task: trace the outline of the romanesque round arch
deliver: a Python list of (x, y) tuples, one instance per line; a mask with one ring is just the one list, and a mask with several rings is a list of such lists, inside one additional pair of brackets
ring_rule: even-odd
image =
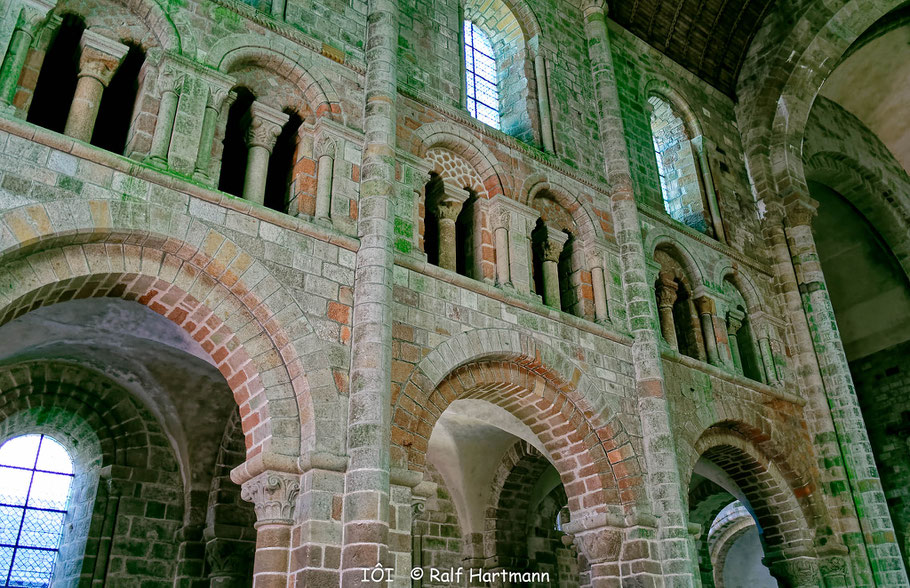
[(461, 126), (443, 122), (434, 122), (422, 126), (414, 132), (410, 151), (423, 160), (428, 150), (434, 148), (444, 148), (459, 155), (467, 161), (481, 178), (488, 197), (492, 198), (498, 194), (508, 196), (511, 192), (511, 187), (508, 183), (510, 176), (504, 173), (492, 152), (469, 131)]
[[(153, 0), (92, 0), (88, 2), (80, 0), (62, 0), (48, 13), (59, 15), (71, 13), (85, 17), (87, 28), (102, 29), (109, 27), (114, 30), (119, 26), (130, 26), (125, 22), (118, 23), (112, 16), (110, 6), (122, 8), (135, 17), (135, 22), (146, 29), (155, 42), (151, 43), (149, 39), (132, 39), (142, 43), (144, 50), (156, 46), (164, 50), (180, 54), (182, 50), (181, 37), (174, 23), (158, 3)], [(46, 19), (38, 28), (37, 32), (50, 23), (50, 19)]]
[(415, 367), (393, 406), (392, 425), (392, 466), (424, 471), (429, 438), (438, 418), (451, 402), (464, 398), (481, 399), (504, 408), (538, 433), (551, 462), (560, 474), (567, 493), (573, 518), (582, 519), (590, 515), (614, 510), (628, 514), (644, 496), (640, 467), (633, 445), (604, 394), (597, 393), (593, 383), (572, 361), (546, 344), (514, 331), (485, 329), (460, 334), (440, 344)]
[(765, 304), (759, 290), (750, 274), (740, 266), (725, 260), (715, 268), (713, 283), (718, 285), (722, 285), (724, 280), (728, 280), (739, 290), (748, 306), (747, 310), (751, 312), (760, 311), (765, 309)]
[(561, 182), (553, 178), (549, 178), (543, 174), (534, 174), (526, 178), (520, 192), (520, 202), (529, 206), (536, 196), (546, 193), (552, 195), (558, 204), (571, 214), (574, 221), (579, 230), (579, 238), (587, 244), (604, 239), (600, 224), (594, 221), (594, 217), (588, 205), (583, 202), (567, 187)]
[(840, 153), (819, 152), (812, 155), (804, 164), (806, 180), (813, 180), (833, 188), (859, 210), (882, 237), (903, 268), (905, 273), (910, 277), (910, 210), (905, 208), (903, 199), (895, 198), (893, 191), (883, 183), (879, 177), (853, 158)]
[(647, 102), (649, 96), (655, 95), (669, 103), (682, 118), (686, 128), (691, 134), (690, 140), (703, 134), (701, 125), (697, 116), (690, 106), (688, 102), (668, 80), (655, 74), (650, 74), (647, 78), (643, 78), (643, 83), (641, 87), (641, 97), (643, 102)]
[(651, 251), (652, 258), (660, 250), (665, 252), (683, 266), (690, 289), (696, 296), (704, 287), (704, 273), (695, 258), (682, 243), (680, 243), (670, 232), (658, 231), (649, 231), (645, 241), (645, 251)]
[(292, 48), (280, 48), (264, 45), (260, 36), (245, 34), (229, 36), (219, 41), (213, 48), (209, 56), (210, 61), (218, 70), (229, 74), (233, 69), (242, 65), (250, 65), (271, 71), (299, 89), (302, 97), (300, 103), (283, 105), (289, 107), (295, 107), (301, 114), (309, 110), (315, 118), (327, 117), (338, 122), (343, 122), (344, 116), (340, 99), (327, 77), (317, 68), (307, 68), (311, 60)]
[[(0, 234), (9, 237), (0, 242), (0, 260), (5, 268), (0, 306), (0, 325), (41, 306), (75, 298), (96, 297), (118, 297), (140, 302), (182, 327), (207, 351), (229, 385), (241, 410), (250, 458), (262, 452), (298, 456), (302, 447), (314, 447), (317, 442), (313, 400), (333, 402), (335, 391), (311, 389), (297, 349), (282, 324), (297, 321), (303, 336), (312, 331), (302, 311), (263, 265), (226, 237), (188, 217), (170, 227), (182, 226), (183, 234), (154, 234), (145, 229), (104, 229), (112, 225), (109, 201), (57, 202), (8, 210), (0, 219)], [(69, 219), (69, 229), (56, 232), (50, 219)], [(327, 361), (320, 368), (328, 370)]]

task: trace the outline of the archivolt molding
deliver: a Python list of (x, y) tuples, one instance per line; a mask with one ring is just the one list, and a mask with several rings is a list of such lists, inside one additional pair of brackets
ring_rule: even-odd
[(671, 105), (673, 109), (684, 121), (686, 130), (690, 133), (689, 139), (703, 135), (702, 128), (698, 118), (688, 102), (672, 84), (667, 79), (652, 73), (644, 79), (641, 88), (641, 98), (643, 103), (647, 103), (649, 96), (656, 95)]
[[(61, 0), (49, 14), (49, 18), (39, 25), (36, 34), (54, 22), (50, 15), (60, 16), (70, 13), (83, 17), (87, 28), (100, 32), (107, 29), (107, 36), (120, 40), (125, 35), (117, 33), (138, 26), (147, 31), (149, 35), (138, 35), (134, 33), (126, 36), (138, 43), (146, 50), (152, 47), (158, 47), (166, 51), (182, 54), (181, 36), (171, 18), (163, 8), (154, 0)], [(118, 17), (116, 8), (123, 8), (135, 21), (133, 23), (128, 18)]]
[[(110, 201), (55, 202), (12, 209), (0, 215), (0, 258), (6, 271), (0, 277), (4, 283), (0, 297), (0, 321), (6, 322), (40, 305), (76, 297), (113, 296), (136, 300), (177, 323), (200, 341), (228, 382), (243, 413), (243, 423), (250, 457), (264, 451), (293, 456), (304, 450), (317, 448), (342, 455), (336, 435), (315, 433), (323, 426), (335, 429), (336, 423), (317, 424), (313, 405), (332, 406), (340, 402), (325, 350), (299, 306), (265, 267), (234, 242), (190, 216), (173, 212), (166, 233), (153, 233), (146, 227), (114, 229)], [(309, 377), (320, 384), (310, 386)], [(69, 228), (56, 230), (55, 224)], [(296, 325), (288, 332), (285, 325)], [(308, 350), (302, 357), (297, 350)]]
[(596, 220), (588, 205), (576, 196), (576, 190), (572, 190), (558, 179), (549, 177), (543, 174), (533, 174), (524, 180), (520, 195), (520, 202), (529, 206), (537, 196), (541, 196), (545, 193), (549, 195), (561, 206), (570, 213), (579, 231), (578, 238), (587, 245), (602, 241), (604, 237), (600, 224)]

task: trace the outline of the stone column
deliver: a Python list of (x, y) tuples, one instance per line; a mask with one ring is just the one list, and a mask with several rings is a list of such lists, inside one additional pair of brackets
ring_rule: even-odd
[(704, 187), (713, 229), (717, 240), (723, 243), (727, 243), (725, 232), (723, 225), (718, 201), (707, 151), (713, 145), (702, 135), (691, 140), (691, 143), (696, 153), (699, 165), (702, 184)]
[(463, 189), (453, 188), (445, 185), (444, 194), (437, 204), (437, 215), (439, 228), (438, 237), (439, 267), (456, 272), (458, 248), (461, 245), (457, 242), (456, 221), (462, 209), (464, 203), (469, 196), (469, 192)]
[(825, 393), (856, 510), (860, 513), (859, 523), (865, 536), (888, 538), (880, 541), (867, 542), (865, 548), (877, 585), (908, 585), (907, 575), (894, 538), (894, 531), (869, 440), (835, 318), (811, 229), (811, 221), (815, 214), (818, 203), (805, 195), (796, 193), (786, 199), (786, 232), (788, 249), (795, 271), (804, 314), (807, 320), (812, 348), (817, 359)]
[(672, 277), (665, 273), (660, 273), (657, 291), (657, 303), (661, 333), (664, 339), (673, 350), (678, 350), (678, 343), (676, 335), (675, 322), (673, 314), (673, 308), (678, 296), (678, 284)]
[(30, 11), (27, 7), (23, 7), (20, 13), (19, 23), (12, 33), (6, 54), (0, 67), (0, 110), (7, 111), (12, 110), (12, 105), (20, 77), (29, 49), (34, 38), (31, 28), (31, 22), (33, 18), (29, 13), (37, 11)]
[(160, 168), (168, 168), (168, 152), (171, 140), (178, 103), (180, 90), (185, 76), (163, 71), (158, 80), (158, 88), (161, 96), (156, 125), (149, 154), (147, 160), (152, 166)]
[[(644, 565), (660, 559), (666, 581), (676, 586), (695, 584), (695, 568), (686, 556), (688, 546), (688, 532), (686, 511), (674, 437), (671, 432), (670, 411), (662, 374), (662, 362), (655, 330), (656, 316), (652, 283), (647, 282), (646, 254), (643, 247), (640, 220), (633, 192), (627, 147), (603, 3), (599, 0), (585, 0), (581, 5), (584, 16), (584, 28), (595, 91), (598, 118), (616, 236), (622, 267), (622, 279), (629, 326), (634, 340), (632, 350), (637, 392), (637, 405), (643, 442), (642, 468), (646, 482), (639, 498), (649, 504), (661, 522), (654, 536), (660, 543), (660, 555), (646, 555)], [(647, 584), (654, 581), (643, 572), (637, 571), (631, 573)]]
[(243, 198), (261, 205), (264, 201), (265, 192), (269, 161), (272, 150), (284, 124), (290, 119), (288, 115), (254, 100), (244, 122), (247, 127), (246, 142), (249, 150), (243, 192)]
[(738, 345), (738, 336), (737, 334), (742, 325), (746, 315), (742, 312), (734, 309), (727, 312), (727, 332), (732, 361), (736, 372), (741, 375), (743, 374), (743, 368)]
[(266, 471), (241, 484), (241, 497), (245, 500), (253, 503), (257, 519), (255, 526), (257, 533), (253, 584), (253, 588), (272, 588), (288, 586), (289, 561), (291, 542), (291, 530), (294, 520), (296, 502), (300, 489), (300, 476), (283, 472)]
[(595, 245), (589, 261), (591, 269), (594, 300), (595, 321), (601, 324), (608, 324), (611, 322), (609, 310), (609, 289), (607, 278), (609, 274), (607, 261), (608, 257), (607, 251), (603, 246)]
[(77, 87), (67, 120), (64, 133), (76, 139), (87, 142), (91, 139), (103, 92), (129, 50), (126, 46), (87, 29), (81, 37), (80, 44), (81, 49)]
[[(207, 577), (210, 588), (246, 588), (248, 580), (249, 562), (255, 559), (255, 545), (248, 541), (239, 540), (236, 536), (228, 537), (216, 537), (214, 529), (210, 528), (205, 529), (205, 560), (208, 566), (209, 572)], [(223, 534), (225, 525), (221, 525), (218, 532)], [(243, 531), (237, 527), (232, 527), (230, 531)]]
[(622, 575), (620, 568), (620, 558), (623, 546), (624, 529), (609, 526), (587, 529), (577, 529), (576, 524), (570, 523), (566, 531), (577, 549), (579, 562), (580, 580), (580, 586), (587, 588), (619, 588)]
[(539, 212), (502, 195), (497, 195), (488, 201), (489, 217), (494, 230), (497, 271), (497, 286), (514, 289), (518, 294), (530, 294), (530, 277), (532, 262), (530, 243), (530, 231), (539, 216)]
[(705, 295), (695, 299), (694, 301), (698, 315), (705, 345), (708, 362), (712, 365), (719, 366), (721, 365), (716, 337), (714, 329), (714, 322), (713, 318), (716, 311), (714, 300)]
[(539, 244), (543, 260), (542, 264), (544, 288), (543, 296), (544, 304), (561, 311), (561, 298), (558, 265), (560, 255), (568, 238), (567, 234), (548, 225), (546, 239)]
[(546, 60), (541, 48), (538, 48), (533, 57), (536, 82), (537, 82), (537, 99), (540, 124), (541, 142), (545, 151), (555, 153), (555, 147), (551, 116), (549, 98), (549, 94), (547, 77)]
[(203, 123), (196, 161), (193, 174), (193, 178), (208, 185), (213, 180), (210, 178), (211, 158), (219, 116), (223, 109), (227, 111), (236, 98), (236, 94), (220, 87), (210, 86), (204, 113)]
[(394, 196), (397, 192), (395, 173), (396, 118), (399, 9), (397, 0), (369, 0), (367, 6), (365, 101), (365, 134), (360, 191), (358, 233), (360, 246), (356, 256), (348, 422), (347, 449), (350, 460), (345, 477), (345, 494), (343, 511), (344, 531), (342, 558), (342, 587), (357, 588), (363, 585), (361, 568), (391, 563), (388, 556), (390, 482), (391, 374), (392, 278), (394, 255)]
[(334, 166), (336, 154), (336, 146), (334, 140), (328, 139), (322, 143), (317, 165), (317, 178), (315, 212), (315, 218), (320, 219), (329, 219), (331, 215), (331, 208)]

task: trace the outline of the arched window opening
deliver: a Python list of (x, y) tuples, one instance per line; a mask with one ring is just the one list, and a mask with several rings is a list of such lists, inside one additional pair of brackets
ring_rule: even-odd
[(431, 173), (431, 180), (426, 184), (425, 191), (424, 214), (424, 251), (427, 257), (427, 262), (433, 265), (439, 266), (439, 231), (438, 204), (444, 195), (444, 182), (438, 174)]
[(703, 233), (713, 235), (707, 207), (699, 178), (700, 169), (690, 141), (691, 137), (682, 118), (676, 113), (670, 103), (656, 96), (651, 96), (648, 101), (652, 108), (651, 117), (651, 128), (661, 191), (666, 212), (674, 219)]
[(543, 244), (547, 239), (547, 228), (542, 219), (538, 218), (531, 234), (532, 250), (532, 285), (534, 293), (543, 297), (545, 288), (544, 284), (543, 259)]
[(464, 203), (456, 221), (456, 272), (467, 277), (479, 277), (473, 275), (476, 261), (476, 256), (479, 252), (475, 251), (475, 223), (476, 219), (475, 214), (477, 196), (472, 192)]
[(579, 312), (577, 289), (574, 283), (575, 266), (573, 257), (575, 254), (575, 245), (576, 241), (574, 235), (568, 231), (563, 231), (567, 239), (559, 255), (558, 270), (561, 309), (565, 312), (578, 316)]
[(74, 476), (72, 460), (63, 446), (52, 438), (42, 434), (18, 436), (0, 446), (0, 575), (6, 586), (50, 587), (63, 532), (72, 481)]
[(492, 44), (488, 36), (483, 32), (470, 20), (465, 20), (464, 25), (464, 38), (467, 108), (471, 115), (477, 119), (497, 129), (500, 129), (500, 109), (497, 66)]
[(242, 86), (234, 89), (237, 97), (230, 108), (224, 136), (221, 169), (218, 188), (222, 191), (242, 198), (248, 157), (248, 149), (245, 138), (244, 118), (248, 113), (255, 98), (252, 92)]
[(702, 359), (699, 343), (699, 326), (691, 296), (684, 284), (678, 282), (677, 299), (674, 303), (672, 309), (679, 353), (698, 359)]
[(264, 203), (267, 207), (280, 212), (287, 212), (291, 196), (291, 188), (294, 180), (293, 171), (296, 161), (298, 142), (298, 134), (302, 121), (301, 117), (294, 112), (288, 110), (289, 120), (283, 127), (270, 156), (266, 184), (265, 199)]
[(80, 51), (79, 42), (86, 27), (81, 18), (75, 15), (68, 14), (63, 16), (61, 24), (44, 58), (26, 119), (31, 123), (60, 133), (64, 131), (69, 111), (73, 100), (78, 79)]
[(138, 45), (127, 43), (129, 50), (104, 92), (99, 106), (98, 117), (92, 136), (91, 144), (115, 153), (123, 154), (126, 148), (129, 132), (135, 120), (135, 107), (145, 59), (144, 51)]
[(735, 286), (730, 277), (724, 279), (724, 288), (729, 302), (725, 316), (730, 357), (729, 358), (736, 372), (756, 381), (765, 382), (764, 368), (754, 327), (749, 317), (748, 306), (739, 289)]

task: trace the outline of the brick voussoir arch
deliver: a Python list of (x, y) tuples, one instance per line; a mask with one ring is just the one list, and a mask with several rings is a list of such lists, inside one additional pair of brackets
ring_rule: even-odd
[(510, 175), (506, 173), (492, 152), (473, 134), (469, 130), (449, 122), (434, 122), (422, 126), (414, 132), (410, 152), (422, 159), (426, 158), (427, 151), (435, 147), (447, 149), (465, 159), (474, 169), (481, 179), (488, 196), (492, 197), (501, 194), (508, 196), (512, 193), (512, 187), (509, 183)]
[[(292, 456), (299, 455), (301, 443), (316, 444), (313, 399), (296, 346), (281, 324), (291, 317), (303, 326), (301, 338), (312, 331), (302, 311), (262, 264), (220, 233), (188, 217), (181, 235), (161, 235), (142, 230), (78, 229), (55, 233), (50, 219), (55, 216), (39, 204), (6, 211), (0, 219), (0, 284), (0, 325), (42, 305), (77, 298), (108, 296), (137, 301), (168, 318), (192, 335), (209, 354), (230, 386), (241, 409), (249, 457), (265, 451)], [(84, 204), (94, 214), (110, 205), (106, 201)], [(278, 320), (273, 308), (281, 308), (282, 320)]]
[(813, 530), (829, 526), (824, 505), (817, 496), (818, 490), (813, 482), (804, 480), (785, 460), (771, 458), (759, 449), (756, 445), (743, 431), (743, 426), (732, 423), (725, 423), (708, 429), (695, 444), (696, 455), (707, 459), (727, 473), (748, 499), (757, 520), (762, 527), (771, 556), (780, 556), (783, 552), (814, 554), (815, 550)]
[(535, 197), (544, 193), (549, 193), (559, 205), (566, 209), (571, 215), (579, 231), (578, 238), (587, 244), (602, 241), (604, 237), (600, 224), (588, 205), (583, 202), (575, 195), (577, 191), (571, 189), (559, 180), (542, 174), (533, 174), (524, 180), (520, 193), (522, 203), (530, 206)]
[(440, 344), (415, 367), (393, 407), (392, 434), (393, 465), (423, 472), (429, 439), (436, 421), (451, 403), (458, 399), (481, 399), (500, 406), (527, 424), (547, 450), (549, 459), (560, 473), (573, 515), (582, 519), (585, 513), (604, 512), (611, 508), (632, 511), (644, 495), (640, 466), (629, 438), (613, 409), (584, 372), (569, 359), (548, 345), (527, 335), (500, 329), (483, 329), (460, 334)]

